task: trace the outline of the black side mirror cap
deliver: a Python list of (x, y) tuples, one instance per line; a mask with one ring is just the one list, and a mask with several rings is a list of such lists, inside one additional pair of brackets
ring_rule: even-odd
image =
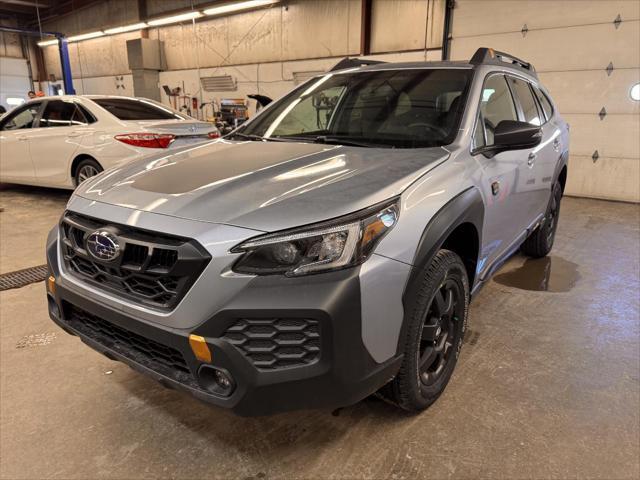
[(542, 130), (540, 126), (536, 126), (526, 122), (508, 120), (504, 120), (499, 122), (494, 131), (494, 145), (483, 147), (473, 153), (481, 153), (490, 158), (499, 153), (505, 151), (532, 148), (540, 144), (542, 137)]
[(499, 148), (507, 150), (531, 148), (539, 145), (542, 139), (542, 130), (540, 126), (536, 126), (526, 122), (504, 120), (499, 122), (494, 131), (494, 144)]

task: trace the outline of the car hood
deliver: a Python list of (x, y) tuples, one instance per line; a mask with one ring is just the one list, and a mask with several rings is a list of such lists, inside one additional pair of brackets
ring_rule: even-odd
[(365, 148), (291, 142), (235, 142), (220, 140), (169, 154), (151, 156), (139, 161), (109, 170), (79, 186), (74, 195), (91, 200), (149, 212), (202, 221), (235, 225), (262, 231), (274, 231), (333, 218), (359, 210), (397, 195), (418, 178), (449, 156), (443, 148), (410, 149)]

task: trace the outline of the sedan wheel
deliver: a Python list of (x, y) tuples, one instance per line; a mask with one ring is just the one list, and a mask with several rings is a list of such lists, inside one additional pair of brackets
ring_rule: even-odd
[(75, 185), (77, 186), (86, 180), (98, 174), (103, 170), (95, 160), (89, 159), (84, 160), (78, 165), (75, 176)]

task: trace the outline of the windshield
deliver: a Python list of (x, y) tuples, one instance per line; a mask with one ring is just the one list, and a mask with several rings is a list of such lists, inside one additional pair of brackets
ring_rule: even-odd
[(187, 118), (178, 113), (163, 106), (147, 100), (139, 99), (109, 98), (93, 98), (92, 100), (99, 105), (121, 120), (131, 120), (135, 121), (150, 120), (183, 120)]
[(305, 84), (271, 106), (251, 122), (240, 128), (231, 137), (278, 141), (308, 141), (359, 146), (407, 148), (415, 148), (441, 146), (451, 143), (455, 138), (464, 106), (464, 99), (472, 73), (471, 69), (404, 69), (400, 70), (328, 74)]

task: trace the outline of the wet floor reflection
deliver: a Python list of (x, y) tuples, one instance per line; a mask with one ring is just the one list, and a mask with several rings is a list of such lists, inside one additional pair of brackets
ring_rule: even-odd
[(525, 290), (538, 291), (561, 292), (566, 292), (570, 291), (579, 279), (578, 265), (574, 263), (563, 259), (559, 257), (552, 256), (538, 259), (527, 259), (522, 266), (510, 271), (497, 275), (494, 279), (497, 283), (508, 286)]

